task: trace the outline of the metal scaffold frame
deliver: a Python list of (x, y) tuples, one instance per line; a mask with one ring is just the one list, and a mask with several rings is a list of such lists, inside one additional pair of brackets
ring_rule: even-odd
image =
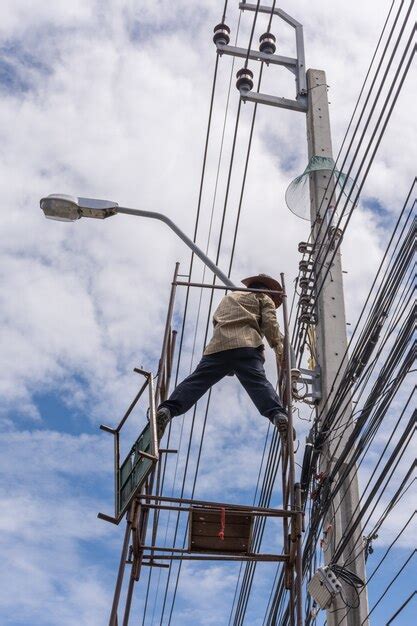
[[(303, 524), (300, 486), (294, 483), (295, 471), (293, 441), (291, 436), (282, 439), (282, 486), (283, 508), (269, 508), (183, 498), (165, 497), (160, 494), (162, 455), (178, 451), (158, 448), (156, 433), (155, 409), (168, 395), (175, 345), (175, 331), (171, 327), (177, 286), (198, 287), (204, 288), (255, 292), (260, 290), (178, 281), (179, 263), (176, 263), (172, 282), (158, 371), (156, 388), (153, 383), (154, 376), (149, 372), (135, 367), (136, 372), (145, 376), (145, 381), (117, 427), (100, 426), (102, 430), (111, 433), (114, 437), (115, 499), (115, 516), (98, 513), (100, 519), (117, 524), (125, 517), (126, 525), (109, 622), (109, 626), (119, 626), (118, 614), (126, 566), (130, 564), (131, 570), (124, 601), (122, 625), (128, 626), (135, 584), (139, 580), (142, 566), (169, 568), (169, 563), (176, 560), (242, 562), (280, 562), (284, 564), (286, 585), (291, 591), (290, 614), (290, 624), (302, 626), (302, 546), (301, 539)], [(188, 548), (157, 546), (157, 534), (159, 514), (162, 510), (183, 512), (205, 518), (223, 520), (223, 527), (232, 528), (230, 520), (240, 518), (245, 521), (248, 534), (245, 547), (240, 549), (226, 549), (232, 539), (225, 541), (225, 549), (219, 551), (218, 540), (211, 540), (202, 547), (193, 547), (191, 523)], [(149, 391), (149, 418), (152, 437), (151, 453), (136, 451), (140, 457), (150, 462), (146, 476), (133, 489), (127, 502), (123, 506), (120, 501), (121, 475), (119, 439), (121, 430), (147, 387)], [(268, 554), (251, 551), (250, 542), (253, 520), (258, 517), (283, 520), (283, 548), (280, 554)], [(294, 432), (291, 408), (292, 396), (291, 373), (291, 358), (289, 341), (288, 314), (284, 275), (281, 273), (285, 340), (285, 366), (280, 373), (279, 379), (280, 389), (288, 410), (288, 434)], [(150, 544), (145, 543), (151, 511), (154, 512)]]

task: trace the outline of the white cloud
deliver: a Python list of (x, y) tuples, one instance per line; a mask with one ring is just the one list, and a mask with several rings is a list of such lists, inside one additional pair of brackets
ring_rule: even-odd
[(79, 437), (45, 431), (20, 432), (2, 435), (2, 447), (8, 451), (1, 458), (2, 487), (0, 493), (2, 515), (0, 521), (2, 551), (0, 605), (3, 623), (66, 624), (98, 624), (102, 623), (108, 610), (108, 583), (96, 563), (86, 564), (82, 546), (90, 542), (97, 544), (103, 556), (108, 556), (108, 545), (115, 551), (118, 539), (112, 535), (110, 528), (96, 518), (97, 511), (106, 506), (101, 485), (109, 483), (111, 468), (111, 452), (106, 440), (95, 436), (80, 435)]
[[(116, 423), (138, 388), (138, 378), (130, 372), (138, 364), (155, 371), (174, 261), (180, 259), (182, 273), (188, 266), (189, 253), (163, 225), (121, 216), (100, 223), (84, 220), (72, 225), (46, 222), (38, 208), (39, 198), (53, 191), (114, 199), (123, 205), (163, 211), (191, 235), (193, 231), (214, 58), (211, 29), (219, 21), (222, 3), (164, 2), (57, 2), (49, 4), (20, 1), (2, 3), (0, 34), (23, 90), (11, 93), (4, 87), (0, 101), (2, 198), (1, 293), (2, 360), (0, 384), (8, 450), (1, 466), (7, 481), (19, 476), (17, 493), (2, 492), (7, 513), (2, 517), (10, 575), (1, 598), (8, 614), (12, 587), (24, 589), (19, 597), (21, 619), (34, 624), (101, 624), (109, 604), (106, 594), (114, 581), (110, 565), (91, 565), (80, 546), (110, 536), (104, 525), (93, 518), (111, 486), (111, 441), (108, 436), (70, 435), (42, 430), (27, 432), (29, 416), (32, 428), (45, 427), (36, 396), (50, 392), (85, 416), (86, 423)], [(304, 117), (275, 109), (259, 108), (232, 276), (236, 280), (252, 271), (285, 272), (289, 288), (297, 273), (299, 257), (295, 245), (308, 236), (308, 227), (286, 209), (283, 196), (291, 178), (304, 169), (306, 162)], [(304, 1), (281, 7), (304, 21), (308, 66), (326, 67), (335, 153), (340, 145), (388, 7), (374, 1), (355, 6), (324, 0), (313, 3)], [(266, 426), (234, 379), (229, 379), (214, 391), (197, 490), (213, 498), (238, 486), (246, 495), (254, 487)], [(409, 102), (416, 99), (408, 80), (362, 195), (382, 201), (393, 216), (399, 211), (414, 173)], [(381, 256), (387, 235), (369, 212), (358, 208), (344, 241), (348, 321), (355, 320)], [(198, 242), (204, 249), (211, 210), (231, 59), (221, 58)], [(227, 269), (252, 109), (248, 104), (243, 109), (220, 262)], [(233, 86), (209, 254), (215, 257), (238, 94)], [(188, 373), (199, 294), (193, 292), (184, 346), (183, 373)], [(187, 594), (188, 612), (183, 614), (184, 623), (204, 623), (193, 602), (192, 569), (186, 569), (182, 584)], [(292, 89), (292, 78), (270, 67), (265, 85), (272, 90)], [(292, 30), (274, 22), (280, 54), (293, 54)], [(205, 292), (193, 360), (201, 353), (208, 298)], [(239, 44), (248, 45), (251, 15), (243, 14)], [(91, 500), (87, 478), (106, 485), (98, 498)], [(211, 568), (201, 582), (206, 589), (216, 588), (217, 568)], [(131, 439), (145, 419), (141, 407), (127, 433)], [(229, 3), (228, 22), (236, 33), (237, 3)], [(197, 413), (196, 433), (201, 432), (204, 402)], [(254, 42), (265, 27), (267, 16), (261, 16)], [(181, 314), (184, 291), (179, 287), (177, 313)], [(221, 621), (227, 601), (213, 614)], [(187, 415), (183, 435), (189, 433), (191, 417)], [(222, 590), (234, 587), (227, 574)], [(15, 546), (22, 539), (26, 560)], [(195, 278), (201, 278), (201, 265), (196, 262)], [(182, 471), (186, 460), (182, 451), (178, 465)], [(305, 422), (296, 425), (300, 434), (305, 433)], [(233, 465), (246, 468), (237, 477)], [(111, 549), (117, 553), (117, 531)], [(21, 584), (30, 577), (32, 590)], [(59, 587), (65, 574), (66, 589)], [(180, 421), (173, 432), (179, 436)], [(268, 370), (274, 378), (273, 363)]]

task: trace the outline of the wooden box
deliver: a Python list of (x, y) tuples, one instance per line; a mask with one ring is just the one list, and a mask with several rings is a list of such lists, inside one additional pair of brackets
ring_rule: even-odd
[(224, 512), (224, 540), (219, 536), (222, 529), (222, 510), (212, 510), (208, 508), (193, 507), (190, 513), (189, 526), (189, 550), (192, 552), (219, 553), (238, 554), (247, 554), (250, 550), (251, 533), (253, 520), (251, 513), (244, 512), (240, 513), (235, 510), (226, 508)]

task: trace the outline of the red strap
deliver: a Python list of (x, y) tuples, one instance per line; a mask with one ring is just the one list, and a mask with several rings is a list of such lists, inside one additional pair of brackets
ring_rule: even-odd
[(220, 540), (224, 541), (225, 531), (225, 508), (223, 507), (221, 508), (220, 523), (221, 527), (219, 532), (218, 534), (218, 538), (219, 536)]

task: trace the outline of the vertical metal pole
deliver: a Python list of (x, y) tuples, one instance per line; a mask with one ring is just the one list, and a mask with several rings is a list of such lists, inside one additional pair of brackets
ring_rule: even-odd
[[(322, 374), (322, 400), (318, 408), (326, 417), (326, 409), (329, 405), (328, 400), (333, 385), (337, 386), (336, 374), (340, 366), (339, 379), (343, 374), (342, 360), (347, 348), (346, 325), (340, 247), (317, 301), (317, 313), (316, 342), (317, 358)], [(307, 133), (309, 158), (315, 156), (332, 157), (332, 150), (326, 76), (324, 71), (311, 69), (307, 73), (308, 96)], [(358, 484), (355, 467), (346, 479), (347, 488), (342, 500), (339, 494), (332, 503), (331, 512), (338, 510), (332, 520), (333, 538), (325, 555), (326, 563), (331, 560), (334, 549), (346, 530), (349, 520), (359, 501)], [(320, 225), (334, 189), (330, 186), (326, 192), (329, 181), (327, 172), (310, 173), (311, 221), (313, 225), (313, 239), (316, 250), (321, 243), (326, 229), (324, 224), (319, 234)], [(358, 608), (349, 610), (346, 616), (342, 617), (344, 604), (338, 596), (327, 613), (327, 626), (367, 626), (367, 596), (365, 592), (360, 595), (360, 604)], [(328, 474), (337, 458), (338, 451), (343, 449), (352, 429), (353, 424), (331, 435), (331, 443), (326, 445), (322, 455), (321, 470)], [(361, 528), (358, 527), (352, 538), (347, 550), (353, 550), (352, 569), (361, 579), (365, 580), (365, 568), (363, 550), (361, 544)], [(321, 260), (318, 258), (318, 269), (316, 273), (316, 284), (321, 285), (321, 277), (327, 269), (327, 264), (321, 268)], [(344, 591), (348, 603), (355, 607), (356, 600), (347, 587)], [(344, 414), (340, 416), (340, 423), (345, 423), (350, 417), (352, 412), (350, 404)], [(323, 255), (327, 249), (327, 243), (323, 242)]]
[(151, 439), (151, 451), (152, 455), (158, 458), (159, 452), (159, 444), (157, 436), (156, 416), (155, 397), (154, 387), (153, 380), (153, 376), (151, 373), (149, 376), (148, 390), (149, 388), (149, 416)]
[(120, 481), (120, 470), (119, 472), (120, 464), (120, 441), (119, 430), (114, 433), (114, 469), (115, 507), (115, 517), (118, 517), (119, 513), (119, 503)]
[(161, 397), (163, 390), (163, 381), (166, 380), (167, 368), (167, 358), (171, 336), (171, 322), (173, 313), (176, 289), (176, 285), (179, 269), (179, 262), (176, 262), (171, 288), (166, 321), (162, 348), (159, 366), (158, 383), (157, 381), (155, 400), (157, 407), (162, 400), (166, 399)]
[[(286, 474), (287, 466), (287, 458), (286, 451), (284, 445), (282, 445), (281, 448), (282, 480), (282, 491), (283, 507), (286, 511), (288, 507), (287, 484), (287, 478)], [(284, 516), (283, 521), (283, 549), (285, 554), (289, 554), (288, 524), (288, 518)]]
[[(284, 510), (288, 510), (287, 472), (288, 460), (286, 452), (286, 446), (281, 445), (281, 478), (282, 500), (282, 505)], [(280, 398), (283, 399), (285, 391), (285, 377), (283, 374), (283, 369), (277, 358), (276, 362), (278, 377)], [(285, 516), (283, 519), (283, 552), (289, 555), (288, 519)], [(286, 564), (286, 569), (288, 569), (288, 564)]]
[(298, 513), (297, 516), (297, 526), (296, 524), (297, 535), (296, 539), (297, 545), (295, 569), (296, 571), (295, 589), (296, 597), (296, 615), (297, 617), (296, 622), (297, 626), (302, 626), (303, 622), (302, 586), (302, 581), (303, 577), (302, 570), (302, 514), (301, 491), (300, 483), (295, 484), (295, 500)]
[(294, 599), (295, 594), (294, 593), (294, 585), (293, 570), (291, 567), (291, 584), (289, 592), (290, 600), (289, 604), (290, 612), (290, 626), (295, 626), (295, 622), (294, 607), (295, 606)]
[[(171, 335), (169, 347), (170, 348), (168, 358), (168, 368), (166, 380), (166, 395), (168, 396), (171, 379), (172, 372), (173, 366), (173, 359), (175, 351), (177, 332), (176, 330), (172, 330)], [(167, 398), (163, 398), (164, 401)]]
[[(154, 509), (153, 523), (152, 534), (151, 545), (155, 547), (156, 543), (157, 532), (159, 517), (159, 513), (158, 509)], [(155, 495), (158, 496), (160, 495), (161, 471), (162, 461), (161, 456), (157, 466), (156, 474), (157, 472)], [(150, 555), (151, 561), (154, 556), (154, 552), (152, 549)]]
[[(284, 293), (283, 304), (284, 336), (285, 376), (285, 385), (287, 405), (288, 423), (288, 430), (286, 440), (286, 452), (283, 456), (288, 463), (288, 480), (285, 500), (290, 502), (290, 509), (295, 511), (295, 495), (294, 491), (295, 473), (295, 466), (293, 432), (292, 397), (291, 372), (291, 350), (289, 338), (288, 308), (286, 287), (285, 284), (285, 275), (281, 273), (281, 282)], [(290, 626), (295, 626), (295, 604), (294, 581), (294, 564), (291, 555), (287, 573), (290, 596), (289, 608), (290, 612)], [(291, 538), (293, 541), (295, 519), (291, 519)]]
[(125, 609), (123, 621), (122, 626), (128, 626), (132, 601), (133, 593), (135, 582), (134, 570), (132, 565), (129, 581), (128, 589), (126, 599)]
[(126, 515), (126, 527), (123, 545), (120, 560), (118, 572), (110, 618), (109, 622), (109, 626), (117, 626), (117, 611), (120, 597), (124, 574), (130, 538), (131, 528), (135, 509), (136, 509), (135, 503), (132, 503)]
[(296, 35), (297, 63), (297, 72), (296, 76), (297, 92), (297, 96), (305, 95), (306, 91), (305, 59), (304, 47), (303, 28), (301, 24), (299, 24), (295, 27)]
[(293, 439), (293, 426), (292, 403), (291, 370), (291, 351), (289, 339), (288, 308), (284, 274), (281, 272), (281, 283), (284, 291), (283, 306), (284, 329), (285, 335), (284, 339), (285, 361), (285, 369), (287, 405), (288, 421), (287, 447), (288, 461), (289, 462), (288, 469), (288, 483), (289, 497), (291, 510), (295, 510), (295, 498), (294, 491), (295, 469), (294, 448)]
[(128, 626), (132, 602), (134, 587), (135, 583), (138, 579), (142, 557), (141, 547), (143, 543), (141, 539), (142, 523), (144, 515), (144, 510), (142, 504), (140, 503), (136, 506), (135, 516), (132, 523), (133, 553), (133, 562), (131, 568), (129, 583), (126, 597), (125, 608), (122, 626)]

